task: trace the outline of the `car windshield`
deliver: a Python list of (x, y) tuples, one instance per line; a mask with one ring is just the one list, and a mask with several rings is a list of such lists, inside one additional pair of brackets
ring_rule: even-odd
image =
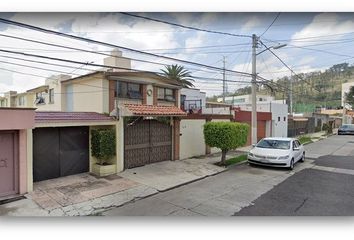
[(354, 129), (354, 125), (344, 125), (340, 128), (345, 129)]
[(256, 146), (256, 147), (263, 148), (280, 149), (290, 149), (290, 141), (286, 140), (278, 140), (262, 139)]

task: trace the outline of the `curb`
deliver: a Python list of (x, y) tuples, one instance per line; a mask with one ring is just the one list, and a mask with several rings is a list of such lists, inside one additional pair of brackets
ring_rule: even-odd
[(159, 192), (153, 194), (156, 194), (161, 192), (165, 192), (179, 187), (195, 182), (196, 182), (200, 180), (204, 179), (208, 177), (214, 176), (224, 172), (228, 170), (228, 169), (226, 166), (224, 169), (219, 172), (218, 172), (208, 175), (195, 179), (192, 180), (187, 182), (176, 185), (172, 187), (167, 188), (163, 190), (159, 190), (155, 189)]
[[(214, 176), (224, 172), (228, 170), (228, 168), (226, 168), (218, 172), (208, 175), (204, 176), (190, 181), (176, 185), (172, 187), (167, 188), (163, 190), (159, 190), (155, 188), (154, 189), (158, 191), (156, 192), (146, 196), (134, 199), (131, 200), (121, 204), (121, 205), (108, 209), (101, 211), (97, 212), (92, 215), (88, 215), (88, 216), (92, 216), (94, 215), (97, 216), (103, 216), (102, 213), (103, 213), (110, 210), (110, 209), (119, 208), (131, 203), (133, 203), (140, 200), (145, 199), (152, 196), (171, 190), (172, 190), (179, 187), (204, 179), (208, 177)], [(245, 162), (241, 162), (242, 164)]]

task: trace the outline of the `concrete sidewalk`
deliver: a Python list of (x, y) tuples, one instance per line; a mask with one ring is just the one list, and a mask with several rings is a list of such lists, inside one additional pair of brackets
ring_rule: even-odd
[[(107, 210), (113, 208), (153, 195), (159, 192), (164, 191), (202, 179), (222, 172), (228, 169), (213, 164), (220, 161), (220, 153), (215, 154), (183, 160), (159, 162), (141, 167), (126, 170), (111, 179), (101, 178), (96, 178), (87, 174), (81, 174), (35, 183), (35, 191), (26, 195), (27, 199), (25, 199), (6, 204), (0, 205), (0, 215), (11, 216), (80, 216), (95, 215)], [(227, 155), (227, 159), (240, 155), (241, 152), (232, 151)]]

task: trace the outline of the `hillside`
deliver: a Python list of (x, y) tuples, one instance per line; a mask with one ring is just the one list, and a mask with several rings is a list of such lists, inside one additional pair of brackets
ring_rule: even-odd
[[(341, 104), (341, 87), (342, 83), (350, 82), (354, 82), (354, 65), (350, 65), (347, 63), (340, 63), (342, 64), (337, 64), (321, 72), (298, 73), (298, 76), (293, 76), (293, 105), (295, 112), (312, 112), (316, 106), (331, 108), (340, 108)], [(273, 83), (269, 83), (268, 86), (264, 85), (260, 86), (258, 93), (271, 95), (278, 99), (286, 99), (289, 103), (290, 76), (287, 76), (273, 81)], [(251, 94), (251, 87), (245, 87), (239, 89), (233, 93), (228, 93), (228, 96), (234, 96), (246, 94)], [(215, 100), (218, 96), (214, 96), (208, 100)]]

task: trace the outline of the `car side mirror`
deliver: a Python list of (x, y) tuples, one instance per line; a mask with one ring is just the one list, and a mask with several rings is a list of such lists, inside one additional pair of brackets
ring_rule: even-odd
[(252, 147), (255, 147), (256, 145), (257, 144), (252, 144)]

